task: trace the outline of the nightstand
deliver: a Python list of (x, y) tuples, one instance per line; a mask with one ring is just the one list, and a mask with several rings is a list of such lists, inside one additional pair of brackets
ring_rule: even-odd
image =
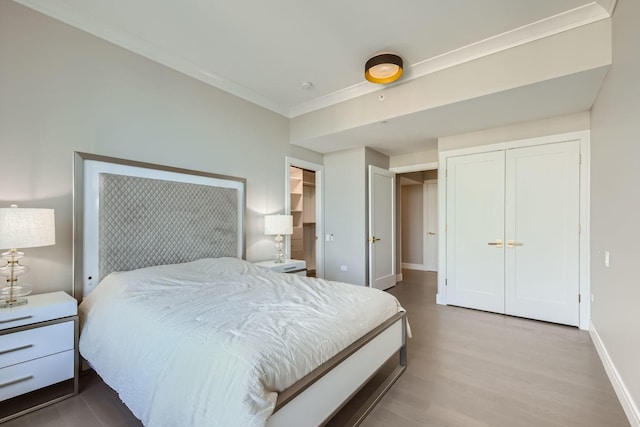
[(303, 260), (299, 260), (287, 259), (282, 263), (277, 263), (272, 260), (268, 261), (264, 261), (253, 263), (259, 266), (268, 268), (274, 271), (282, 273), (290, 273), (299, 275), (306, 276), (306, 262)]
[(28, 296), (28, 304), (0, 310), (0, 423), (6, 421), (74, 395), (78, 393), (78, 328), (77, 301), (64, 291)]

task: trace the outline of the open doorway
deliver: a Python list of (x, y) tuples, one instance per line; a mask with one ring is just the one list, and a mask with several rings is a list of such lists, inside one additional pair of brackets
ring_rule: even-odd
[[(397, 176), (397, 191), (398, 195), (396, 199), (397, 221), (397, 249), (396, 254), (398, 271), (405, 269), (438, 272), (438, 205), (437, 186), (438, 164), (434, 163), (422, 164), (403, 167), (390, 168)], [(402, 279), (401, 275), (398, 280)]]
[(290, 194), (291, 214), (293, 218), (293, 232), (290, 243), (291, 259), (305, 260), (308, 277), (316, 277), (316, 216), (315, 207), (316, 203), (315, 176), (315, 171), (305, 169), (294, 166), (290, 166)]
[(287, 157), (286, 174), (286, 191), (285, 212), (293, 216), (293, 233), (287, 241), (287, 251), (292, 259), (305, 260), (307, 275), (311, 277), (324, 277), (323, 240), (318, 237), (323, 235), (322, 199), (322, 180), (323, 166), (297, 159)]
[(438, 246), (437, 241), (437, 170), (424, 171), (399, 174), (401, 195), (399, 199), (400, 205), (400, 221), (401, 249), (400, 253), (403, 269), (407, 269), (427, 271), (437, 271)]

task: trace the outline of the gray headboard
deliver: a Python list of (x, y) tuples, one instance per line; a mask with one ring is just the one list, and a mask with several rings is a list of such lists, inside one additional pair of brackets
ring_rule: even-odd
[(80, 300), (91, 292), (103, 277), (114, 271), (123, 271), (156, 265), (186, 262), (202, 258), (227, 256), (244, 258), (244, 215), (246, 183), (244, 179), (75, 152), (74, 165), (74, 296)]

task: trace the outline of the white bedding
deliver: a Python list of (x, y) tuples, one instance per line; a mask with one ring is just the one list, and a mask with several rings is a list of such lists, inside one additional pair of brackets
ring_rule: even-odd
[(110, 274), (80, 305), (81, 326), (80, 351), (107, 384), (116, 390), (123, 401), (146, 426), (263, 426), (275, 407), (277, 395), (350, 344), (402, 309), (396, 299), (388, 293), (365, 287), (272, 272), (236, 258), (219, 258)]

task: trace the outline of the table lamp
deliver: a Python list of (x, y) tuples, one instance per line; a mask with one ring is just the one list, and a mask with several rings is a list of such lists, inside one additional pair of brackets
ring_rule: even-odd
[(24, 248), (46, 246), (55, 244), (55, 230), (54, 209), (19, 208), (14, 204), (9, 208), (0, 208), (0, 248), (9, 250), (1, 254), (2, 259), (7, 260), (7, 264), (0, 268), (0, 276), (7, 277), (5, 286), (0, 289), (0, 308), (6, 308), (28, 303), (25, 296), (33, 292), (31, 288), (23, 284), (18, 285), (18, 276), (23, 275), (29, 271), (29, 267), (19, 264), (19, 260), (25, 255), (17, 249)]
[(291, 235), (293, 231), (293, 217), (290, 215), (267, 215), (265, 218), (265, 235), (275, 235), (275, 242), (276, 253), (274, 262), (279, 263), (284, 263), (282, 235)]

